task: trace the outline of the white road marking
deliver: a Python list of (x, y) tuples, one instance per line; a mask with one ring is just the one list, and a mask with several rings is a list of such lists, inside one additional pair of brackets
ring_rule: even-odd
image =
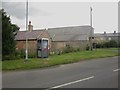
[(64, 84), (56, 86), (49, 88), (49, 90), (51, 89), (58, 88), (72, 84), (73, 84), (87, 80), (94, 78), (94, 76), (93, 76), (86, 78), (75, 81)]
[(114, 69), (116, 70), (112, 70), (115, 72), (119, 71), (120, 69)]

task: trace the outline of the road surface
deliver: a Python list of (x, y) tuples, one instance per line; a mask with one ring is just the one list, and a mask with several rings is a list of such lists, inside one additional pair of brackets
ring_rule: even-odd
[(118, 58), (117, 56), (115, 57), (104, 58), (89, 60), (81, 61), (77, 63), (62, 65), (45, 69), (39, 69), (22, 71), (6, 72), (5, 72), (2, 74), (3, 88), (46, 88), (49, 90), (49, 89), (58, 88), (118, 88), (118, 71), (120, 70), (118, 67)]

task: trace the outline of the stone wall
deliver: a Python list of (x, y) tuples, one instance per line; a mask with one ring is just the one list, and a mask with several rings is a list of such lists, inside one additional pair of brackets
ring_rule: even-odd
[(70, 47), (76, 48), (80, 48), (80, 50), (85, 50), (88, 45), (89, 45), (89, 41), (52, 41), (52, 44), (51, 51), (63, 50), (68, 44)]
[[(31, 54), (36, 54), (37, 56), (37, 39), (28, 39), (28, 45), (27, 43), (28, 47), (28, 53)], [(16, 43), (16, 50), (19, 52), (24, 51), (25, 53), (26, 47), (26, 40), (17, 40)], [(51, 40), (49, 35), (47, 31), (46, 30), (43, 34), (38, 37), (38, 39), (44, 38), (48, 38), (49, 39), (49, 43), (48, 41), (49, 45), (48, 43), (49, 46), (49, 49), (51, 49)], [(36, 37), (37, 37), (37, 36), (36, 35)]]
[[(37, 40), (29, 40), (27, 46), (28, 44), (28, 53), (32, 54), (35, 53), (36, 53), (37, 47)], [(23, 41), (17, 41), (16, 45), (16, 49), (19, 53), (21, 50), (24, 51), (26, 50), (26, 41), (25, 40)]]

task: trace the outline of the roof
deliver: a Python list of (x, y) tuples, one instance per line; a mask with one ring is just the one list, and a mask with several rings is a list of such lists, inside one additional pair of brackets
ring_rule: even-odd
[[(71, 26), (69, 27), (64, 27), (52, 28), (48, 28), (48, 30), (47, 30), (49, 34), (53, 41), (68, 41), (73, 40), (71, 41), (76, 40), (88, 40), (88, 38), (91, 34), (90, 35), (91, 31), (91, 27), (89, 26)], [(26, 40), (26, 38), (29, 39), (37, 39), (37, 37), (41, 35), (45, 29), (41, 29), (43, 30), (32, 30), (31, 32), (21, 31), (18, 32), (15, 38), (15, 40)]]
[(78, 40), (88, 40), (88, 38), (91, 34), (90, 35), (91, 31), (91, 27), (89, 26), (73, 26), (69, 27), (64, 27), (54, 28), (50, 28), (49, 27), (48, 32), (53, 41), (63, 41)]
[[(26, 38), (28, 39), (37, 39), (37, 37), (39, 37), (39, 35), (41, 35), (45, 29), (42, 29), (42, 30), (32, 30), (31, 32), (26, 32), (26, 31), (18, 31), (18, 32), (15, 38), (15, 40), (26, 40)], [(27, 37), (26, 37), (27, 36)]]
[(109, 33), (103, 34), (99, 33), (95, 33), (94, 36), (95, 37), (107, 37), (105, 36), (111, 37), (116, 36), (120, 36), (120, 33)]
[(68, 41), (81, 40), (87, 40), (87, 35), (79, 35), (81, 34), (73, 35), (69, 35), (65, 34), (67, 35), (58, 35), (54, 37), (56, 38), (53, 38), (53, 41)]

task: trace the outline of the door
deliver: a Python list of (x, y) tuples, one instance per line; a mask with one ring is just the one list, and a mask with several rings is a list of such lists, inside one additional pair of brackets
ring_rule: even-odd
[(42, 57), (42, 45), (41, 41), (42, 43), (41, 39), (37, 41), (37, 57)]

